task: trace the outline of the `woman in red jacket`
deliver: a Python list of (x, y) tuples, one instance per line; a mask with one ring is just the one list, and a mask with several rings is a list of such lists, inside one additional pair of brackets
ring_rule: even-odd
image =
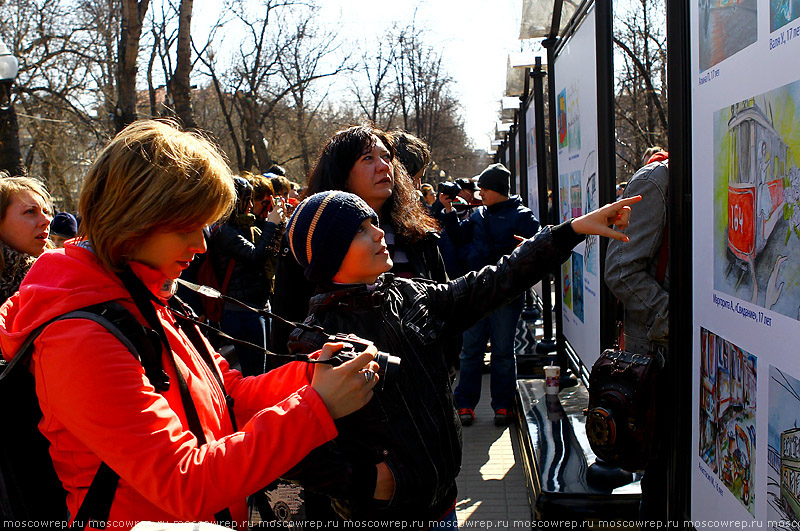
[[(361, 408), (371, 397), (376, 378), (372, 377), (374, 348), (337, 368), (295, 362), (262, 376), (244, 378), (212, 350), (210, 364), (203, 361), (199, 350), (210, 348), (205, 341), (197, 348), (186, 333), (168, 306), (176, 278), (205, 247), (203, 227), (230, 212), (235, 196), (231, 173), (219, 152), (205, 139), (161, 122), (141, 121), (125, 129), (106, 147), (88, 173), (80, 199), (81, 239), (41, 255), (16, 294), (0, 308), (0, 349), (10, 359), (35, 327), (66, 312), (114, 300), (128, 310), (146, 327), (156, 330), (161, 340), (161, 364), (169, 379), (168, 389), (156, 388), (137, 359), (105, 328), (89, 320), (73, 319), (54, 322), (35, 341), (31, 367), (43, 416), (39, 428), (50, 442), (54, 467), (68, 494), (67, 505), (74, 518), (102, 461), (120, 477), (107, 520), (114, 527), (129, 528), (139, 521), (211, 521), (226, 508), (240, 529), (247, 521), (245, 497), (281, 475), (314, 448), (337, 435), (333, 420)], [(181, 395), (181, 379), (186, 382), (193, 407)], [(320, 356), (329, 356), (342, 345), (326, 345)], [(233, 416), (229, 415), (225, 391), (234, 399)], [(202, 428), (190, 430), (194, 416)]]

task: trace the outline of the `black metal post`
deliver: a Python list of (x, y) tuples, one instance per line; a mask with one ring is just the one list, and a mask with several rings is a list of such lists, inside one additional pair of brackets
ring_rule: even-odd
[(516, 124), (512, 124), (508, 133), (509, 149), (509, 165), (507, 166), (511, 173), (510, 189), (512, 194), (517, 194), (516, 177), (516, 162), (517, 158), (516, 147), (519, 143), (516, 141), (517, 129)]
[[(694, 365), (685, 361), (691, 358), (693, 344), (692, 285), (692, 225), (691, 198), (692, 188), (691, 161), (692, 155), (691, 122), (691, 81), (690, 11), (688, 2), (667, 1), (668, 77), (668, 108), (670, 168), (668, 197), (670, 247), (669, 272), (670, 277), (669, 348), (674, 363), (667, 363), (665, 368), (668, 381), (670, 408), (673, 417), (667, 420), (672, 436), (667, 442), (671, 450), (668, 454), (670, 477), (667, 499), (669, 520), (689, 520), (691, 512), (691, 472), (694, 465), (692, 446), (692, 423), (684, 421), (692, 416), (693, 373)], [(687, 354), (680, 361), (675, 354)]]
[(12, 90), (13, 80), (0, 82), (0, 170), (7, 172), (11, 176), (17, 176), (24, 175), (25, 171), (22, 161), (21, 151), (19, 141), (19, 128), (17, 116), (14, 107), (12, 99)]
[[(554, 74), (555, 48), (558, 39), (554, 36), (546, 39), (541, 43), (547, 51), (548, 57), (548, 92), (549, 110), (551, 187), (554, 196), (553, 205), (553, 211), (556, 218), (555, 223), (560, 219), (559, 202), (555, 199), (558, 193), (558, 157), (556, 113), (557, 109), (555, 98), (555, 78)], [(561, 294), (561, 268), (557, 267), (553, 272), (554, 277), (555, 303), (555, 326), (556, 362), (561, 368), (562, 381), (566, 376), (569, 366), (569, 362), (566, 350), (565, 338), (563, 332), (563, 314)], [(558, 31), (558, 24), (553, 27)]]
[[(613, 44), (613, 8), (611, 0), (596, 0), (595, 5), (596, 31), (597, 106), (598, 154), (597, 181), (599, 196), (599, 206), (613, 202), (615, 198), (615, 173), (616, 169), (615, 140), (614, 93), (613, 87), (614, 77)], [(600, 281), (600, 349), (613, 347), (616, 332), (615, 315), (615, 298), (603, 280)], [(599, 241), (600, 277), (604, 280), (605, 262), (608, 239), (596, 237)]]
[[(543, 79), (545, 75), (541, 62), (541, 57), (537, 57), (535, 66), (530, 75), (533, 79), (533, 99), (535, 122), (535, 137), (537, 164), (538, 194), (539, 202), (539, 218), (542, 225), (550, 224), (548, 205), (547, 166), (547, 158), (545, 136), (544, 111), (544, 98)], [(557, 347), (553, 338), (552, 295), (550, 276), (542, 280), (542, 302), (543, 336), (535, 348), (538, 353), (552, 352)]]

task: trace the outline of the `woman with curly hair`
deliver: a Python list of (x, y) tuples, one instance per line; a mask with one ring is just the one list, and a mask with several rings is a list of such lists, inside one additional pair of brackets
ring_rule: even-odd
[[(391, 272), (403, 278), (425, 278), (439, 282), (448, 280), (436, 242), (439, 225), (426, 211), (405, 168), (397, 156), (392, 135), (371, 125), (358, 125), (335, 133), (324, 147), (308, 180), (307, 196), (324, 191), (337, 190), (348, 191), (361, 197), (379, 215), (381, 228), (385, 233), (386, 242), (394, 265)], [(315, 289), (303, 276), (303, 271), (289, 253), (288, 245), (284, 242), (278, 262), (272, 308), (276, 314), (291, 320), (303, 320), (308, 313), (308, 302)], [(278, 352), (286, 352), (290, 328), (273, 321), (272, 334), (272, 349)]]

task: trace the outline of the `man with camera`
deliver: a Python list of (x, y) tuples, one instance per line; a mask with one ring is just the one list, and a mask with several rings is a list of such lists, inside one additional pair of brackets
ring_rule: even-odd
[[(474, 409), (480, 400), (482, 374), (487, 343), (491, 338), (491, 391), (492, 407), (495, 412), (494, 423), (499, 426), (508, 425), (513, 418), (512, 413), (516, 388), (516, 373), (514, 339), (517, 325), (523, 306), (523, 297), (522, 295), (495, 310), (464, 333), (459, 383), (455, 391), (456, 404), (462, 424), (467, 427), (475, 421)], [(471, 245), (466, 263), (468, 269), (475, 271), (494, 263), (502, 256), (511, 253), (521, 239), (532, 237), (539, 230), (539, 223), (532, 211), (523, 205), (519, 196), (510, 197), (510, 171), (501, 164), (489, 165), (480, 175), (478, 182), (483, 203), (465, 222), (457, 221), (451, 205), (445, 200), (445, 214), (443, 218), (447, 232), (457, 246)]]

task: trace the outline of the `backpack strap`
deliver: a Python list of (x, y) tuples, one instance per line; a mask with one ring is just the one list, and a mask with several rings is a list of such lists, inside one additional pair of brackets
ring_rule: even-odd
[[(155, 332), (168, 353), (167, 357), (171, 362), (177, 376), (181, 398), (190, 431), (194, 434), (200, 446), (205, 445), (207, 441), (202, 426), (197, 409), (194, 403), (187, 383), (175, 360), (173, 351), (168, 341), (166, 333), (153, 305), (154, 297), (144, 284), (127, 265), (122, 271), (117, 273), (118, 278), (120, 279), (148, 324)], [(226, 508), (215, 514), (215, 519), (220, 525), (231, 524), (235, 527), (235, 523), (228, 508)], [(198, 351), (202, 352), (206, 350), (205, 345)], [(212, 369), (213, 374), (217, 373), (216, 369)], [(210, 361), (213, 367), (213, 360)], [(229, 409), (229, 414), (233, 414)]]
[[(125, 309), (115, 303), (106, 303), (66, 313), (49, 320), (36, 328), (27, 338), (14, 357), (0, 376), (0, 381), (10, 374), (15, 367), (21, 364), (27, 364), (33, 353), (33, 344), (46, 327), (57, 321), (68, 319), (86, 319), (100, 324), (116, 337), (137, 359), (141, 359), (133, 343), (120, 329), (116, 324), (102, 314), (109, 310)], [(82, 528), (88, 523), (92, 527), (105, 528), (105, 523), (108, 519), (118, 483), (119, 477), (109, 466), (102, 462), (97, 472), (71, 526)]]
[[(64, 319), (85, 319), (98, 323), (118, 339), (142, 365), (149, 380), (159, 392), (167, 391), (170, 382), (161, 364), (160, 334), (146, 328), (126, 309), (116, 302), (110, 301), (54, 317), (32, 331), (0, 376), (0, 382), (18, 365), (27, 365), (33, 354), (33, 343), (50, 324)], [(119, 480), (118, 474), (102, 461), (87, 493), (70, 527), (79, 528), (88, 527), (105, 529)], [(207, 443), (184, 376), (175, 366), (182, 398), (191, 430), (201, 445)], [(189, 333), (187, 335), (215, 376), (225, 395), (234, 430), (237, 430), (233, 413), (233, 400), (225, 391), (218, 371), (202, 340)], [(233, 522), (229, 510), (225, 509), (215, 516), (218, 522)], [(192, 327), (185, 327), (184, 332), (190, 329), (197, 330)]]

